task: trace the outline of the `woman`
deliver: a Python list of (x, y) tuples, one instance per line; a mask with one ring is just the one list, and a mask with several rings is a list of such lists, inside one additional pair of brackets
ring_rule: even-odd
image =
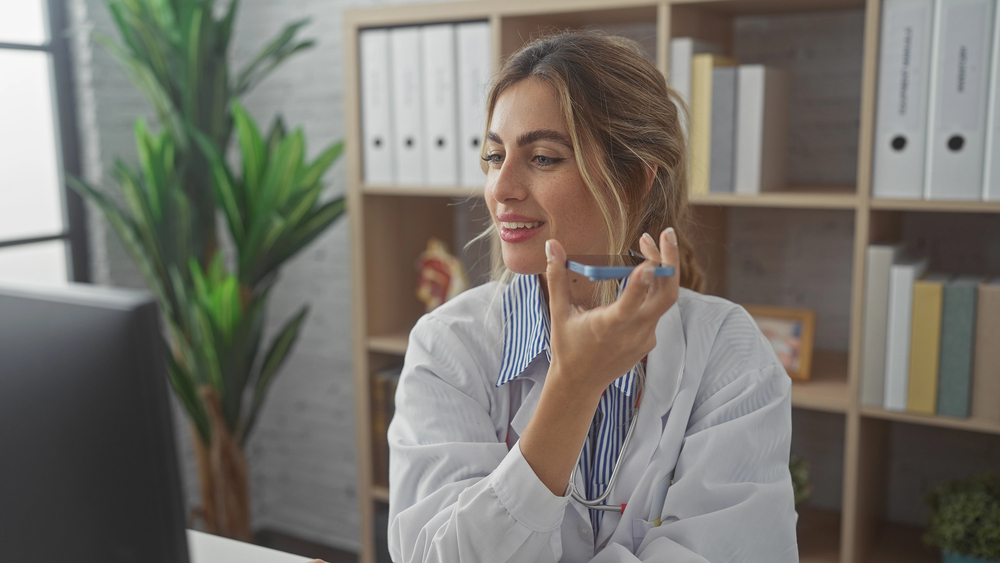
[[(488, 235), (499, 238), (502, 260), (496, 281), (468, 291), (423, 317), (412, 330), (390, 429), (390, 552), (394, 561), (714, 561), (796, 561), (795, 516), (788, 460), (790, 437), (790, 380), (746, 310), (726, 300), (697, 293), (702, 284), (687, 238), (685, 151), (673, 93), (633, 42), (597, 33), (560, 34), (532, 42), (504, 63), (488, 97), (488, 129), (484, 143), (485, 198), (493, 219)], [(624, 254), (631, 250), (648, 258), (624, 283), (595, 284), (566, 270), (566, 255)], [(654, 262), (675, 267), (674, 277), (651, 277)]]

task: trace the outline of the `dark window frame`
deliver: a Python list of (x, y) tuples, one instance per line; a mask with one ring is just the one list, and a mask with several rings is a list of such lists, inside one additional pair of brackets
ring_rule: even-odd
[(89, 283), (91, 278), (85, 204), (80, 195), (70, 188), (67, 180), (69, 176), (81, 176), (82, 168), (80, 159), (72, 62), (69, 40), (70, 25), (64, 0), (46, 0), (48, 20), (49, 41), (40, 45), (9, 43), (0, 42), (0, 50), (30, 50), (50, 53), (52, 59), (55, 120), (58, 124), (57, 133), (61, 158), (62, 170), (60, 175), (63, 179), (63, 210), (66, 228), (63, 233), (53, 235), (14, 240), (0, 241), (0, 248), (65, 239), (68, 245), (67, 270), (69, 281)]

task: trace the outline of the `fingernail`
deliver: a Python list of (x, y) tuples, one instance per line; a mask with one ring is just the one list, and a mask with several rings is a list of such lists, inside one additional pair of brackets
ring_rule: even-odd
[(546, 241), (545, 244), (545, 248), (546, 256), (548, 261), (552, 261), (553, 259), (553, 255), (551, 247), (550, 241)]
[(667, 230), (667, 236), (668, 242), (675, 246), (678, 244), (676, 234), (673, 228), (669, 227)]
[(648, 232), (644, 232), (642, 236), (642, 237), (646, 242), (655, 247), (656, 245), (655, 241), (653, 238)]

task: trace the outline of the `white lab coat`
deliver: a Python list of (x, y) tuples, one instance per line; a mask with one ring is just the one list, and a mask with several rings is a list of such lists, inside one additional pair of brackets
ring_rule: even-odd
[[(607, 504), (628, 503), (623, 514), (605, 513), (595, 542), (587, 509), (567, 496), (553, 495), (528, 466), (517, 443), (537, 405), (549, 362), (541, 353), (518, 378), (496, 388), (502, 357), (501, 297), (492, 283), (468, 291), (421, 318), (411, 333), (388, 436), (390, 448), (390, 505), (389, 550), (394, 562), (624, 562), (628, 561), (776, 563), (798, 561), (792, 486), (788, 466), (791, 431), (790, 379), (747, 311), (726, 300), (681, 288), (678, 301), (657, 323), (657, 346), (648, 356), (646, 383), (635, 432)], [(576, 489), (585, 490), (581, 475)]]

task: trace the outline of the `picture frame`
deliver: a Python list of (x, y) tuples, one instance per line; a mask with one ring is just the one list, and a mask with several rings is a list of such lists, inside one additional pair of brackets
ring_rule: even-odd
[(742, 305), (754, 319), (763, 334), (770, 342), (788, 374), (793, 380), (806, 381), (810, 378), (815, 332), (815, 310), (762, 305)]

